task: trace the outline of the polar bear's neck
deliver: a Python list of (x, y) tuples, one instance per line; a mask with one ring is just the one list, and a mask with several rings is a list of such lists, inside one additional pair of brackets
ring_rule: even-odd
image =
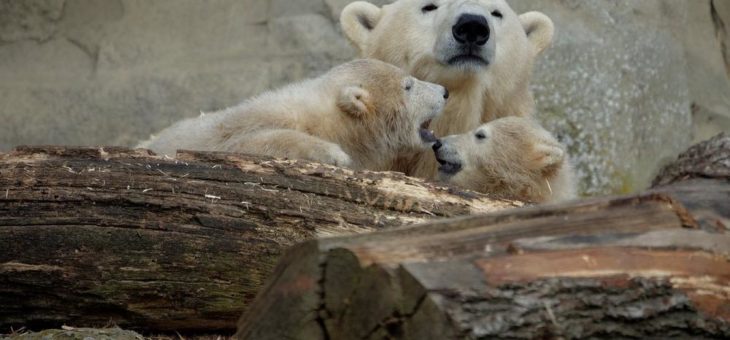
[[(525, 80), (519, 83), (507, 85), (502, 83), (506, 81), (514, 81), (514, 79), (507, 79), (487, 86), (483, 94), (483, 105), (482, 109), (481, 122), (484, 123), (500, 118), (512, 116), (518, 116), (523, 117), (533, 115), (535, 103), (531, 92), (529, 89), (529, 82)], [(508, 92), (501, 92), (496, 89), (513, 88), (513, 90)]]
[(318, 128), (313, 127), (312, 131), (317, 135), (324, 139), (336, 144), (340, 145), (345, 152), (352, 157), (353, 162), (352, 167), (356, 169), (366, 169), (376, 171), (384, 171), (390, 169), (396, 152), (392, 147), (395, 141), (388, 140), (388, 136), (385, 132), (387, 128), (382, 121), (371, 125), (361, 123), (350, 117), (345, 113), (337, 111), (321, 118), (328, 120), (332, 124), (319, 124)]
[(481, 180), (482, 186), (477, 190), (488, 193), (498, 193), (507, 198), (538, 203), (560, 202), (576, 198), (575, 178), (569, 161), (567, 157), (555, 170), (548, 173), (543, 173), (539, 171), (527, 171), (523, 166), (516, 166), (508, 162), (499, 162), (485, 171), (485, 176)]
[(435, 121), (432, 127), (438, 136), (461, 134), (474, 129), (484, 123), (500, 118), (511, 116), (530, 116), (534, 109), (534, 100), (531, 94), (527, 83), (515, 84), (511, 87), (517, 89), (509, 92), (499, 91), (498, 89), (510, 87), (500, 84), (484, 84), (484, 80), (479, 77), (460, 78), (456, 81), (447, 81), (437, 82), (449, 89), (450, 95), (447, 105), (441, 117)]
[(478, 85), (473, 83), (479, 80), (475, 78), (464, 81), (459, 84), (442, 84), (449, 89), (450, 95), (445, 109), (440, 117), (434, 120), (432, 128), (438, 136), (443, 136), (455, 134), (460, 134), (473, 129), (480, 125), (481, 115), (483, 104), (483, 95), (480, 90)]

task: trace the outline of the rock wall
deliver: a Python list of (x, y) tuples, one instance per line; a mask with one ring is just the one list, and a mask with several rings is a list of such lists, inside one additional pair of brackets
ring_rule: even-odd
[[(355, 56), (338, 29), (337, 17), (348, 0), (22, 0), (0, 0), (0, 151), (21, 144), (105, 144), (132, 145), (178, 119), (229, 106), (266, 89), (316, 74)], [(722, 0), (511, 0), (517, 11), (540, 10), (551, 16), (557, 24), (557, 39), (554, 46), (538, 63), (533, 84), (539, 108), (539, 118), (568, 145), (582, 181), (582, 191), (589, 194), (636, 191), (646, 186), (657, 169), (696, 139), (706, 138), (717, 131), (730, 130), (730, 2)]]
[(321, 72), (353, 57), (353, 52), (338, 30), (329, 5), (323, 1), (259, 0), (22, 0), (0, 0), (0, 122), (0, 149), (8, 149), (18, 144), (107, 144), (134, 145), (140, 139), (180, 118), (233, 105), (245, 98), (269, 88)]
[(655, 174), (659, 166), (670, 161), (690, 143), (709, 138), (718, 132), (730, 130), (730, 86), (727, 37), (723, 22), (730, 20), (730, 3), (724, 0), (644, 0), (640, 1), (572, 0), (514, 0), (510, 3), (518, 12), (537, 10), (545, 12), (556, 22), (556, 42), (537, 66), (533, 83), (539, 110), (538, 117), (567, 144), (581, 179), (581, 191), (590, 194), (611, 192), (626, 193), (642, 189)]

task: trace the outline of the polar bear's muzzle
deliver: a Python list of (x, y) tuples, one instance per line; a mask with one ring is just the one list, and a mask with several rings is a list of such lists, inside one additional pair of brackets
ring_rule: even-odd
[(455, 17), (448, 39), (442, 41), (437, 49), (443, 61), (449, 66), (464, 67), (475, 67), (479, 68), (488, 66), (494, 57), (496, 46), (493, 29), (486, 16), (480, 13), (482, 9), (478, 10), (472, 8)]
[(470, 46), (484, 46), (489, 39), (491, 31), (488, 23), (486, 19), (483, 15), (463, 14), (459, 18), (456, 24), (452, 28), (452, 34), (455, 40), (460, 44)]
[(439, 140), (433, 145), (433, 149), (437, 160), (440, 165), (438, 169), (441, 175), (450, 176), (454, 175), (461, 171), (463, 167), (461, 160), (458, 153), (450, 147), (450, 145), (444, 141), (443, 142)]

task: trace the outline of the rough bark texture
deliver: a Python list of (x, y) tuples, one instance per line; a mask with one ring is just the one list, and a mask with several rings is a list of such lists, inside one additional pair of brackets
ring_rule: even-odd
[(0, 158), (0, 331), (23, 326), (32, 329), (59, 326), (64, 323), (77, 326), (105, 325), (109, 323), (149, 331), (232, 331), (242, 311), (253, 298), (287, 246), (318, 236), (344, 235), (421, 222), (427, 219), (501, 210), (521, 205), (516, 202), (490, 199), (486, 196), (439, 187), (394, 173), (355, 172), (308, 162), (275, 160), (227, 154), (182, 152), (176, 160), (154, 156), (143, 150), (105, 148), (22, 147)]
[(21, 331), (8, 335), (6, 340), (94, 340), (145, 340), (145, 338), (139, 334), (132, 331), (129, 331), (118, 328), (103, 328), (99, 329), (93, 328), (81, 328), (65, 327), (62, 329), (51, 329), (38, 332), (29, 332)]
[(283, 257), (271, 280), (239, 322), (237, 337), (241, 339), (521, 339), (548, 338), (573, 339), (668, 338), (730, 338), (730, 180), (728, 163), (714, 161), (729, 151), (728, 144), (713, 140), (680, 157), (678, 166), (684, 174), (660, 183), (673, 183), (636, 196), (599, 198), (555, 206), (531, 207), (488, 215), (457, 218), (369, 234), (310, 241), (296, 246)]
[(658, 187), (682, 180), (693, 178), (714, 178), (725, 179), (730, 178), (730, 134), (726, 133), (722, 133), (707, 141), (696, 145), (679, 156), (677, 160), (661, 170), (659, 175), (653, 180), (652, 187)]

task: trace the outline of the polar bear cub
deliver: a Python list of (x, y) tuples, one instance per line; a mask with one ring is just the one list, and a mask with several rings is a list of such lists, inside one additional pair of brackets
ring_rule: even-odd
[(432, 119), (436, 118), (444, 108), (448, 94), (443, 86), (417, 80), (395, 66), (371, 59), (360, 59), (337, 66), (324, 75), (263, 94), (234, 107), (178, 122), (139, 146), (164, 154), (172, 155), (178, 149), (237, 152), (285, 158), (301, 159), (357, 169), (386, 170), (392, 166), (397, 154), (427, 149), (436, 139), (428, 127)]
[(531, 119), (520, 117), (506, 117), (489, 122), (466, 134), (448, 136), (439, 140), (432, 146), (439, 164), (439, 179), (469, 189), (492, 194), (502, 197), (538, 203), (568, 200), (576, 197), (575, 178), (564, 147), (547, 131)]

